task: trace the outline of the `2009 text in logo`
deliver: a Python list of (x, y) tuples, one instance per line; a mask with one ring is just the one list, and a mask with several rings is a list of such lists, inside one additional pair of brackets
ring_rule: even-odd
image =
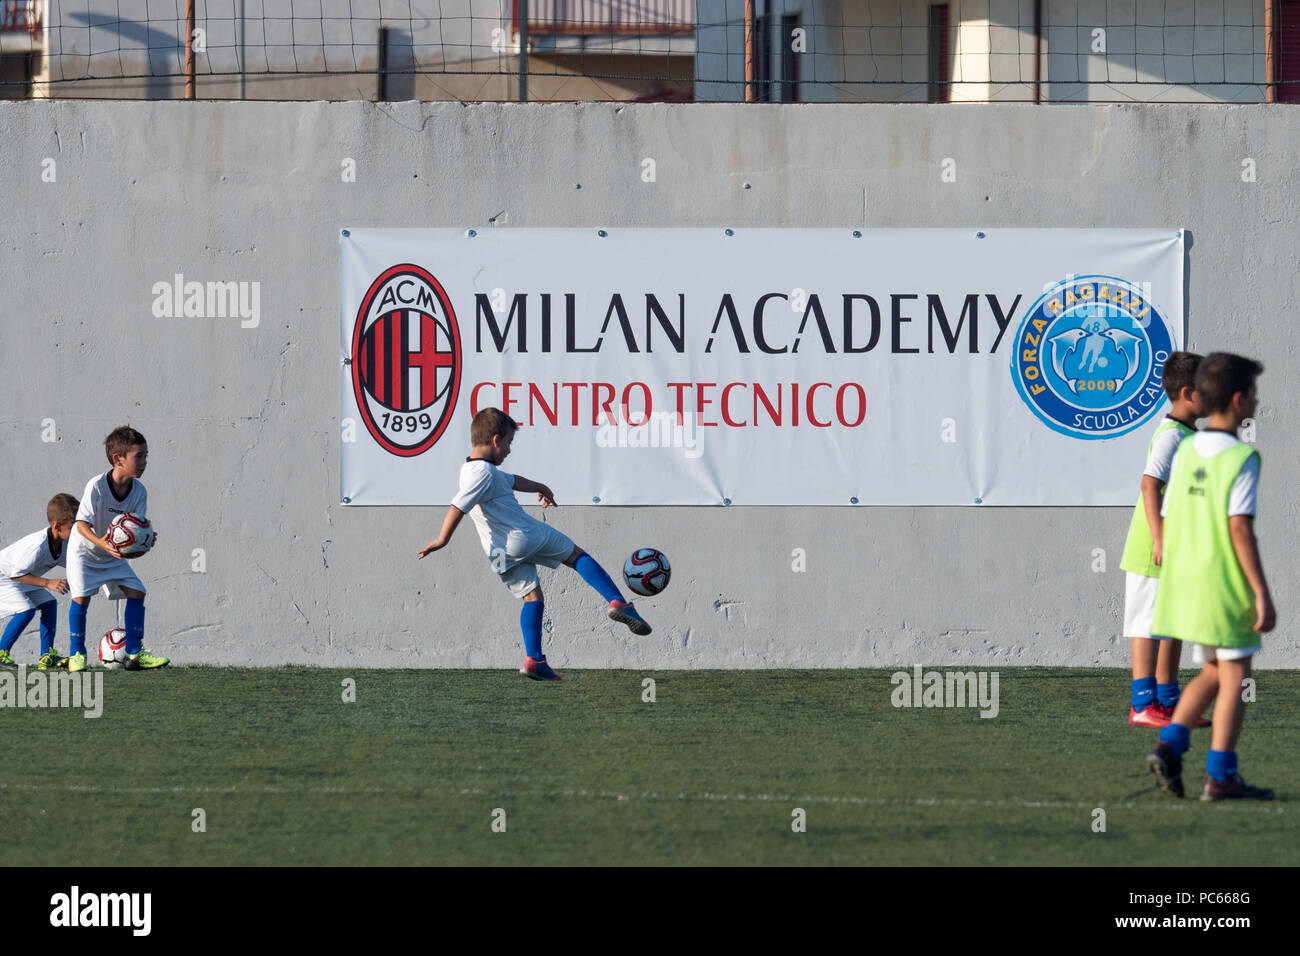
[(1136, 428), (1152, 418), (1166, 401), (1162, 386), (1163, 365), (1176, 347), (1169, 325), (1140, 287), (1129, 281), (1106, 276), (1073, 277), (1048, 289), (1035, 303), (1020, 324), (1011, 361), (1011, 374), (1021, 397), (1037, 417), (1054, 431), (1080, 439), (1112, 439)]

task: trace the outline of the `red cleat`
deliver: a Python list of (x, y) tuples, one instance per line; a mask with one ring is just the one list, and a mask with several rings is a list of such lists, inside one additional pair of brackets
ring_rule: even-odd
[(553, 671), (545, 660), (539, 661), (527, 656), (519, 672), (532, 679), (542, 681), (562, 681), (561, 677)]
[(652, 631), (651, 626), (643, 620), (632, 604), (616, 600), (611, 600), (608, 610), (608, 617), (616, 622), (626, 624), (634, 634), (640, 636), (649, 635)]
[(1128, 721), (1129, 725), (1151, 728), (1164, 728), (1170, 724), (1173, 714), (1172, 710), (1164, 707), (1156, 701), (1139, 712), (1131, 707)]

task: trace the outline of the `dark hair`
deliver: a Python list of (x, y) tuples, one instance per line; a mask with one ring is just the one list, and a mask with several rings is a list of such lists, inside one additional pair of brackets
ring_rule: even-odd
[(490, 445), (493, 436), (498, 435), (505, 437), (512, 435), (518, 428), (518, 424), (502, 411), (496, 408), (489, 407), (481, 410), (474, 416), (471, 424), (470, 435), (472, 445), (479, 446)]
[(1196, 388), (1202, 399), (1204, 411), (1208, 414), (1224, 412), (1230, 408), (1234, 394), (1248, 392), (1255, 384), (1256, 377), (1263, 372), (1262, 364), (1254, 360), (1235, 354), (1223, 352), (1215, 352), (1206, 357), (1199, 367), (1196, 378)]
[(130, 451), (130, 447), (147, 444), (145, 437), (139, 432), (129, 426), (120, 426), (112, 431), (105, 440), (105, 449), (109, 462), (113, 464), (114, 455), (126, 456)]
[(1163, 366), (1162, 379), (1164, 390), (1171, 401), (1177, 401), (1184, 387), (1195, 388), (1196, 374), (1203, 358), (1200, 354), (1183, 351), (1176, 351), (1171, 354)]
[(61, 493), (54, 496), (47, 505), (47, 521), (52, 523), (56, 521), (69, 523), (74, 520), (79, 507), (79, 501), (72, 494)]

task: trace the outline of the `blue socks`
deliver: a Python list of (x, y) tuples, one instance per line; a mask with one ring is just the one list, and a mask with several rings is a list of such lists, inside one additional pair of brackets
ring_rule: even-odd
[(1171, 723), (1160, 731), (1158, 740), (1167, 744), (1180, 756), (1190, 748), (1190, 729), (1179, 724)]
[[(141, 649), (143, 641), (145, 608), (143, 599), (133, 599), (127, 598), (125, 613), (125, 650), (127, 654), (137, 654)], [(85, 634), (88, 605), (82, 605), (73, 601), (69, 607), (70, 657), (79, 654), (86, 654)], [(45, 635), (45, 619), (43, 615), (42, 624), (42, 640), (44, 645)], [(50, 640), (53, 641), (53, 622), (51, 619)]]
[[(521, 609), (520, 624), (525, 644), (526, 656), (538, 661), (546, 660), (542, 652), (542, 624), (544, 603), (540, 601), (524, 601)], [(584, 553), (574, 565), (574, 569), (588, 585), (598, 592), (607, 603), (615, 600), (622, 601), (622, 596), (608, 574), (594, 559)], [(128, 623), (128, 653), (130, 648), (130, 632)]]
[[(1237, 755), (1235, 751), (1222, 751), (1210, 749), (1206, 755), (1206, 773), (1221, 783), (1227, 783), (1237, 772)], [(1180, 756), (1186, 753), (1190, 746), (1190, 728), (1171, 723), (1160, 732), (1158, 740), (1167, 744)]]
[(50, 600), (38, 606), (41, 616), (40, 624), (41, 652), (42, 657), (53, 649), (54, 645), (57, 623), (57, 600)]
[(1207, 754), (1206, 763), (1206, 773), (1221, 783), (1225, 783), (1237, 773), (1237, 755), (1235, 751), (1221, 751), (1210, 749)]
[(1161, 705), (1171, 710), (1176, 706), (1180, 698), (1180, 688), (1176, 681), (1168, 684), (1158, 683), (1154, 676), (1131, 681), (1131, 704), (1134, 710), (1140, 711), (1151, 704), (1157, 702)]
[(526, 650), (526, 656), (538, 661), (546, 660), (541, 649), (542, 641), (543, 601), (524, 601), (521, 611), (520, 623)]
[(124, 616), (125, 642), (125, 654), (134, 655), (139, 653), (143, 643), (145, 608), (143, 599), (127, 598)]
[(17, 639), (35, 616), (35, 609), (31, 609), (13, 616), (6, 627), (0, 640), (0, 650), (10, 651)]
[(584, 581), (597, 591), (607, 603), (615, 600), (622, 601), (622, 596), (609, 576), (601, 566), (588, 555), (584, 553), (575, 564), (574, 568)]
[(1161, 683), (1156, 685), (1156, 690), (1158, 702), (1163, 706), (1172, 710), (1177, 704), (1180, 698), (1180, 689), (1176, 680), (1172, 683), (1166, 684)]
[(1131, 681), (1131, 705), (1134, 710), (1140, 711), (1153, 703), (1156, 697), (1158, 685), (1154, 676)]
[(86, 653), (85, 638), (85, 633), (88, 605), (79, 604), (72, 601), (69, 610), (70, 656)]

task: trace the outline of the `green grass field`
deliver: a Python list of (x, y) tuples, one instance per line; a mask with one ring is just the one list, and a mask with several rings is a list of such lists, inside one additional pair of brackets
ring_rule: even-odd
[[(0, 709), (6, 752), (0, 779), (5, 829), (0, 858), (4, 865), (410, 864), (1293, 865), (1300, 861), (1300, 776), (1295, 757), (1300, 718), (1300, 672), (1261, 671), (1243, 735), (1242, 770), (1248, 781), (1278, 790), (1273, 803), (1201, 805), (1198, 797), (1209, 731), (1197, 731), (1188, 761), (1189, 800), (1154, 792), (1122, 800), (1151, 783), (1142, 760), (1155, 735), (1126, 725), (1128, 675), (1120, 671), (1000, 668), (1000, 713), (982, 720), (975, 709), (894, 709), (888, 671), (565, 671), (563, 684), (537, 684), (509, 671), (262, 669), (185, 667), (144, 674), (106, 673), (103, 717), (88, 721), (79, 710)], [(642, 702), (642, 679), (655, 678), (656, 702)], [(356, 680), (356, 703), (342, 702), (342, 681)], [(793, 809), (806, 810), (806, 832), (792, 832)], [(206, 833), (192, 832), (193, 809), (205, 810)], [(1106, 810), (1106, 832), (1093, 832), (1094, 808)], [(505, 833), (491, 828), (496, 808), (505, 810)], [(85, 837), (65, 838), (70, 823)]]

